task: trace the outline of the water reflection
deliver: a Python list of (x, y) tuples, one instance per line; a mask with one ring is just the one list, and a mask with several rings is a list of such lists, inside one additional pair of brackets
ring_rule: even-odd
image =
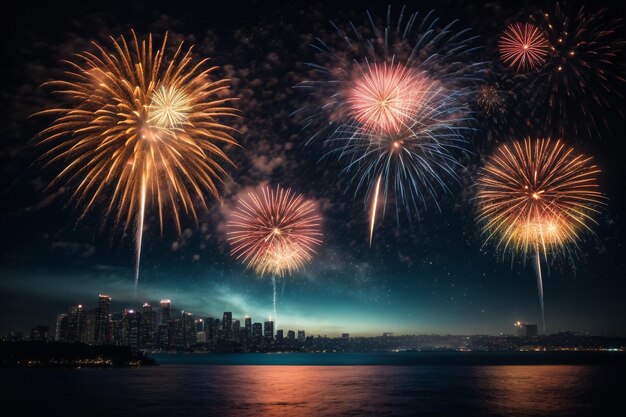
[(584, 393), (584, 389), (587, 385), (585, 378), (592, 368), (581, 366), (499, 366), (495, 367), (484, 367), (476, 369), (484, 385), (484, 398), (487, 408), (495, 414), (515, 416), (546, 415), (572, 415), (576, 404), (575, 397)]
[(19, 415), (34, 415), (39, 411), (50, 415), (131, 416), (136, 417), (161, 415), (184, 416), (259, 416), (266, 417), (289, 416), (470, 416), (571, 416), (604, 415), (599, 412), (622, 407), (623, 374), (621, 370), (604, 367), (563, 366), (239, 366), (163, 365), (158, 367), (137, 369), (29, 370), (4, 373), (1, 387), (7, 401), (7, 410), (20, 410)]

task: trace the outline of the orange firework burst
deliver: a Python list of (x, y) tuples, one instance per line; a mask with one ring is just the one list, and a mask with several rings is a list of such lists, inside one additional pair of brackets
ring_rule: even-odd
[[(559, 140), (542, 139), (536, 140), (527, 139), (522, 142), (515, 142), (511, 145), (502, 145), (491, 157), (478, 179), (478, 219), (483, 225), (486, 240), (497, 239), (497, 247), (504, 252), (521, 252), (525, 258), (530, 252), (535, 255), (542, 319), (544, 315), (541, 263), (541, 252), (546, 259), (549, 253), (566, 250), (568, 245), (577, 243), (582, 231), (590, 231), (599, 207), (603, 204), (603, 197), (598, 188), (597, 180), (598, 168), (591, 163), (591, 158), (578, 155)], [(545, 333), (545, 320), (543, 326)]]
[(51, 163), (66, 164), (54, 182), (63, 180), (76, 185), (73, 197), (86, 213), (107, 195), (106, 218), (114, 214), (115, 225), (124, 224), (124, 230), (135, 223), (137, 250), (135, 285), (138, 278), (143, 227), (146, 205), (152, 203), (158, 211), (162, 230), (165, 210), (169, 209), (179, 234), (181, 229), (179, 216), (182, 211), (196, 218), (195, 201), (206, 207), (204, 190), (218, 197), (216, 182), (227, 175), (222, 163), (232, 164), (218, 144), (236, 144), (231, 136), (232, 128), (218, 122), (219, 117), (233, 117), (237, 113), (229, 106), (230, 98), (220, 98), (228, 88), (229, 80), (210, 81), (209, 76), (217, 67), (206, 67), (206, 60), (193, 63), (191, 48), (184, 52), (182, 42), (169, 57), (166, 49), (167, 35), (159, 49), (153, 52), (152, 36), (140, 42), (133, 31), (131, 40), (111, 38), (112, 48), (108, 49), (94, 43), (95, 52), (78, 53), (75, 62), (68, 62), (70, 68), (65, 79), (46, 83), (67, 100), (67, 106), (39, 112), (56, 117), (52, 125), (40, 134), (41, 143), (52, 147), (45, 155)]
[(545, 61), (548, 53), (548, 42), (545, 36), (536, 25), (528, 23), (521, 24), (517, 23), (508, 26), (498, 43), (499, 49), (503, 62), (521, 72), (535, 69), (542, 65)]
[(498, 238), (498, 247), (504, 250), (513, 250), (525, 254), (538, 248), (545, 253), (563, 248), (568, 244), (578, 242), (580, 231), (590, 230), (593, 219), (603, 201), (602, 195), (598, 189), (597, 180), (598, 168), (591, 164), (591, 158), (575, 154), (574, 150), (565, 146), (560, 140), (533, 140), (528, 139), (511, 145), (502, 145), (495, 153), (484, 168), (478, 180), (479, 221), (483, 224), (487, 239)]
[(232, 246), (232, 255), (261, 275), (268, 274), (281, 277), (296, 271), (310, 261), (317, 248), (321, 243), (321, 217), (317, 215), (314, 203), (297, 194), (279, 187), (275, 190), (265, 186), (260, 193), (248, 193), (248, 199), (241, 199), (228, 224), (228, 240)]
[(427, 89), (425, 77), (421, 77), (418, 73), (401, 65), (383, 63), (370, 65), (366, 69), (350, 89), (347, 95), (347, 104), (354, 118), (365, 126), (376, 131), (390, 134), (396, 133), (402, 128), (413, 124), (413, 117), (421, 102), (421, 97)]

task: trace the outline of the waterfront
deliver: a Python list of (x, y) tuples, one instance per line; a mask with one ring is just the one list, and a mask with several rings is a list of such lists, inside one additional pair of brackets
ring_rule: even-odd
[[(160, 415), (183, 416), (399, 416), (427, 415), (456, 416), (480, 415), (491, 416), (575, 416), (621, 414), (625, 410), (621, 397), (624, 391), (623, 360), (611, 365), (456, 365), (451, 363), (465, 353), (440, 353), (449, 360), (440, 359), (437, 365), (385, 365), (381, 355), (335, 356), (331, 354), (285, 354), (229, 355), (239, 361), (253, 359), (259, 363), (299, 363), (306, 357), (319, 365), (202, 365), (210, 355), (170, 355), (170, 362), (157, 367), (114, 369), (24, 369), (3, 371), (2, 388), (11, 416), (28, 415), (38, 412), (56, 415), (125, 416), (151, 416)], [(372, 364), (364, 366), (326, 366), (327, 361), (362, 362), (369, 356)], [(432, 355), (428, 353), (401, 353), (390, 357), (405, 358), (409, 356)]]

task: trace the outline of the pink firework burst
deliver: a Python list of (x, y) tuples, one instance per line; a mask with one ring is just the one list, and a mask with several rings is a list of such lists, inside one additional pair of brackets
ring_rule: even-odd
[(260, 275), (284, 276), (298, 270), (311, 260), (321, 242), (321, 218), (316, 212), (315, 204), (288, 189), (263, 187), (260, 193), (248, 193), (247, 197), (240, 200), (232, 215), (231, 219), (227, 224), (228, 230), (228, 240), (231, 245), (231, 253), (248, 267), (254, 269)]
[(548, 51), (548, 42), (545, 36), (536, 25), (528, 23), (517, 23), (508, 26), (498, 43), (499, 50), (501, 55), (502, 61), (509, 66), (514, 68), (519, 72), (533, 70), (539, 67), (545, 62)]
[(367, 127), (376, 131), (391, 134), (396, 133), (406, 126), (410, 125), (414, 114), (419, 107), (425, 91), (425, 78), (414, 70), (398, 65), (384, 63), (368, 65), (347, 93), (347, 101), (350, 112), (355, 119)]

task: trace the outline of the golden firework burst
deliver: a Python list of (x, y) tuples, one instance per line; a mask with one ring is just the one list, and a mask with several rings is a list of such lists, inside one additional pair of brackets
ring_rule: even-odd
[(217, 183), (229, 175), (223, 165), (233, 165), (221, 146), (237, 144), (232, 136), (233, 129), (221, 122), (222, 118), (236, 117), (237, 113), (231, 106), (233, 98), (228, 97), (229, 79), (212, 80), (209, 76), (218, 67), (208, 67), (206, 59), (194, 62), (191, 46), (184, 51), (182, 42), (171, 54), (168, 49), (166, 34), (160, 48), (154, 50), (152, 36), (141, 42), (133, 32), (129, 42), (123, 37), (111, 39), (111, 49), (93, 43), (94, 51), (77, 54), (75, 59), (67, 62), (69, 68), (64, 79), (45, 83), (65, 100), (65, 105), (37, 113), (56, 117), (51, 126), (40, 133), (38, 142), (51, 148), (44, 154), (48, 164), (64, 164), (53, 184), (62, 181), (75, 187), (72, 196), (85, 214), (103, 200), (107, 199), (106, 218), (113, 217), (116, 226), (123, 224), (125, 230), (132, 225), (136, 225), (137, 257), (137, 272), (146, 206), (157, 209), (162, 231), (166, 210), (170, 213), (177, 230), (181, 232), (180, 217), (182, 211), (197, 220), (196, 204), (206, 208), (206, 192), (218, 198)]
[(592, 158), (577, 154), (560, 140), (543, 139), (533, 140), (526, 140), (503, 145), (493, 154), (483, 169), (478, 179), (478, 220), (483, 226), (487, 241), (495, 239), (499, 249), (527, 254), (538, 251), (545, 253), (561, 250), (578, 241), (583, 231), (590, 231), (599, 206), (603, 204), (603, 198), (597, 183), (598, 168), (590, 162)]

